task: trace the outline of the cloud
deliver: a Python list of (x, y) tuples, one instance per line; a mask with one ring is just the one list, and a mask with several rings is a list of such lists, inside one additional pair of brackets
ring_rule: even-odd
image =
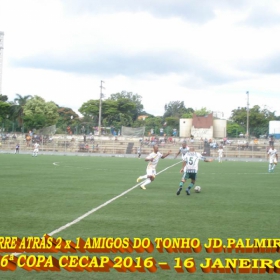
[(12, 60), (12, 66), (17, 67), (51, 70), (79, 74), (94, 75), (119, 76), (117, 75), (129, 76), (132, 78), (139, 78), (151, 75), (169, 75), (174, 73), (188, 77), (186, 83), (195, 87), (210, 84), (222, 84), (237, 79), (236, 75), (228, 73), (220, 69), (216, 69), (211, 63), (189, 54), (169, 51), (154, 52), (152, 51), (133, 54), (127, 54), (122, 52), (118, 53), (113, 51), (106, 53), (89, 53), (78, 56), (73, 53), (62, 54), (56, 55), (48, 53)]
[(239, 68), (244, 71), (250, 71), (251, 73), (258, 74), (267, 74), (265, 75), (274, 74), (280, 74), (280, 52), (272, 54), (266, 56), (262, 58), (256, 59), (253, 60), (249, 59), (244, 60), (242, 64), (239, 64)]
[(119, 1), (111, 0), (97, 0), (93, 1), (89, 0), (64, 0), (63, 3), (65, 8), (69, 13), (82, 14), (88, 13), (93, 14), (103, 14), (123, 12), (141, 13), (146, 12), (158, 17), (162, 18), (179, 17), (189, 21), (200, 23), (204, 23), (214, 18), (215, 15), (212, 7), (207, 0), (200, 0), (199, 6), (195, 0), (152, 0), (154, 1), (146, 0), (117, 0)]
[(280, 12), (273, 8), (273, 6), (269, 5), (260, 5), (258, 6), (254, 6), (250, 11), (246, 19), (240, 22), (241, 25), (245, 25), (256, 28), (266, 28), (275, 26), (280, 24)]

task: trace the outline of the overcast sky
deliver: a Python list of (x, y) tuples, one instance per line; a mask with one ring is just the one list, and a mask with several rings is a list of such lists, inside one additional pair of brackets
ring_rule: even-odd
[(141, 95), (144, 108), (148, 113), (155, 115), (164, 115), (164, 105), (172, 101), (184, 101), (186, 107), (197, 109), (204, 107), (228, 118), (233, 109), (247, 106), (247, 91), (249, 91), (249, 106), (258, 105), (280, 114), (280, 39), (280, 0), (117, 0), (0, 0), (0, 31), (4, 31), (4, 56), (2, 84), (2, 94), (8, 95), (9, 100), (13, 100), (16, 93), (23, 95), (39, 95), (47, 101), (53, 101), (59, 105), (69, 107), (77, 111), (82, 104), (91, 99), (98, 99), (100, 94), (100, 80), (105, 81), (103, 92), (107, 98), (113, 93), (125, 91)]

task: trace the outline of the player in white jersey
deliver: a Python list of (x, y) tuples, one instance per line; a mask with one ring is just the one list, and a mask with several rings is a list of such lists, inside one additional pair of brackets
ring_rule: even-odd
[(141, 147), (138, 147), (137, 152), (139, 160), (141, 157)]
[(270, 148), (267, 153), (267, 157), (269, 158), (269, 167), (268, 172), (273, 172), (276, 165), (277, 165), (278, 159), (278, 155), (277, 150), (273, 147), (275, 146), (271, 145)]
[(189, 150), (189, 146), (188, 148), (187, 143), (188, 142), (184, 141), (183, 140), (182, 145), (179, 149), (178, 153), (177, 153), (174, 158), (175, 160), (180, 153), (181, 153), (182, 157), (182, 160), (184, 156)]
[(37, 156), (38, 155), (39, 147), (40, 146), (39, 143), (36, 142), (34, 145), (34, 148), (32, 156)]
[(158, 150), (158, 145), (154, 145), (153, 148), (153, 152), (148, 155), (144, 160), (150, 162), (148, 163), (146, 171), (146, 175), (145, 175), (138, 177), (137, 182), (139, 182), (144, 179), (147, 179), (141, 184), (140, 188), (144, 189), (145, 191), (146, 187), (145, 186), (150, 183), (155, 179), (156, 173), (156, 167), (158, 163), (159, 159), (163, 159), (169, 155), (171, 151), (163, 155)]
[(221, 145), (217, 151), (218, 155), (218, 162), (221, 163), (222, 162), (223, 154), (223, 148)]
[(183, 185), (187, 179), (191, 179), (191, 182), (186, 190), (187, 195), (190, 195), (190, 191), (193, 186), (194, 186), (196, 179), (197, 171), (198, 173), (198, 168), (199, 160), (203, 160), (206, 162), (211, 162), (214, 160), (212, 159), (207, 159), (199, 153), (195, 151), (194, 147), (190, 147), (190, 151), (186, 153), (183, 160), (183, 164), (181, 169), (180, 172), (184, 174), (179, 185), (179, 188), (176, 195), (180, 195)]

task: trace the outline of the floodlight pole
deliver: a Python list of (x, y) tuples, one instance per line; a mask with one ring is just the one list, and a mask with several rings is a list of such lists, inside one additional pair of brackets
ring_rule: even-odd
[(248, 142), (249, 140), (249, 91), (246, 92), (247, 96), (247, 134), (246, 132), (247, 136)]
[(101, 80), (100, 91), (100, 95), (99, 110), (99, 116), (98, 131), (100, 136), (101, 134), (101, 122), (102, 106), (102, 99), (103, 95), (102, 93), (102, 89), (106, 89), (103, 87), (103, 83), (105, 83), (105, 82)]

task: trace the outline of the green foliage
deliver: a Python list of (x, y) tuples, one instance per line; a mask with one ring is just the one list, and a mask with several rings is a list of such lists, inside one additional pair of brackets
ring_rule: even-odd
[(1, 101), (0, 102), (0, 121), (2, 121), (7, 118), (7, 114), (8, 116), (10, 112), (10, 108), (12, 106), (8, 103)]
[[(141, 96), (128, 92), (122, 91), (124, 92), (113, 94), (107, 99), (102, 101), (101, 111), (101, 115), (102, 119), (101, 121), (102, 125), (107, 127), (112, 126), (119, 128), (122, 126), (133, 126), (133, 122), (136, 121), (139, 114), (142, 110), (143, 106), (141, 103)], [(83, 104), (79, 110), (85, 117), (91, 117), (98, 120), (99, 116), (99, 110), (100, 100), (89, 100)]]
[(57, 121), (56, 126), (57, 131), (58, 131), (59, 128), (65, 133), (67, 125), (74, 126), (80, 123), (80, 119), (78, 115), (70, 108), (64, 107), (58, 107), (58, 111), (59, 117)]
[(44, 102), (46, 101), (42, 98), (38, 96), (34, 96), (34, 97), (27, 101), (23, 111), (24, 115), (25, 126), (29, 129), (36, 129), (56, 124), (56, 123), (59, 118), (58, 110), (57, 106), (54, 102), (50, 101), (51, 102)]
[(194, 111), (194, 113), (198, 116), (204, 116), (208, 115), (212, 113), (212, 111), (207, 109), (206, 107), (201, 107), (203, 108)]
[(23, 127), (23, 120), (24, 112), (23, 114), (24, 109), (24, 105), (25, 107), (27, 101), (32, 97), (31, 95), (21, 96), (20, 94), (16, 94), (17, 97), (14, 100), (12, 104), (11, 111), (11, 117), (13, 120), (17, 120), (18, 124), (19, 127)]
[(194, 118), (193, 117), (193, 113), (186, 113), (182, 115), (181, 118), (190, 119)]
[(238, 137), (240, 133), (246, 134), (245, 133), (245, 129), (243, 127), (236, 123), (228, 121), (227, 124), (227, 136), (230, 137)]
[(158, 133), (158, 130), (161, 126), (162, 128), (162, 118), (160, 117), (149, 117), (147, 118), (146, 118), (144, 122), (145, 122), (145, 127), (146, 133), (150, 132), (151, 130), (152, 128), (154, 132), (154, 133)]
[(78, 111), (85, 116), (95, 117), (99, 115), (99, 100), (90, 100), (82, 104)]
[(163, 116), (164, 118), (169, 117), (174, 117), (181, 118), (183, 114), (189, 113), (191, 112), (187, 110), (189, 109), (190, 110), (191, 108), (186, 109), (185, 104), (184, 106), (184, 101), (172, 101), (170, 102), (164, 106), (165, 112)]
[[(251, 136), (259, 137), (259, 135), (265, 134), (269, 133), (268, 132), (269, 121), (277, 119), (276, 115), (275, 117), (275, 112), (272, 112), (265, 108), (263, 109), (258, 105), (256, 105), (249, 109), (249, 132)], [(243, 107), (239, 108), (232, 111), (231, 119), (245, 129), (246, 129), (247, 123), (247, 108)]]
[(170, 126), (177, 129), (179, 128), (179, 118), (175, 117), (169, 117), (165, 118), (165, 120), (167, 124), (167, 126)]
[(130, 107), (130, 114), (134, 122), (135, 121), (136, 121), (138, 116), (143, 112), (142, 98), (140, 95), (136, 94), (134, 94), (131, 92), (121, 91), (123, 92), (119, 93), (111, 94), (111, 96), (107, 99), (109, 100), (113, 100), (118, 101), (121, 103), (132, 103), (135, 105), (132, 107)]
[(34, 129), (32, 128), (39, 129), (40, 129), (46, 126), (46, 120), (43, 114), (35, 114), (37, 113), (24, 116), (24, 120), (25, 126), (29, 129)]
[(9, 96), (5, 95), (0, 94), (0, 101), (4, 102), (8, 101), (8, 97)]

